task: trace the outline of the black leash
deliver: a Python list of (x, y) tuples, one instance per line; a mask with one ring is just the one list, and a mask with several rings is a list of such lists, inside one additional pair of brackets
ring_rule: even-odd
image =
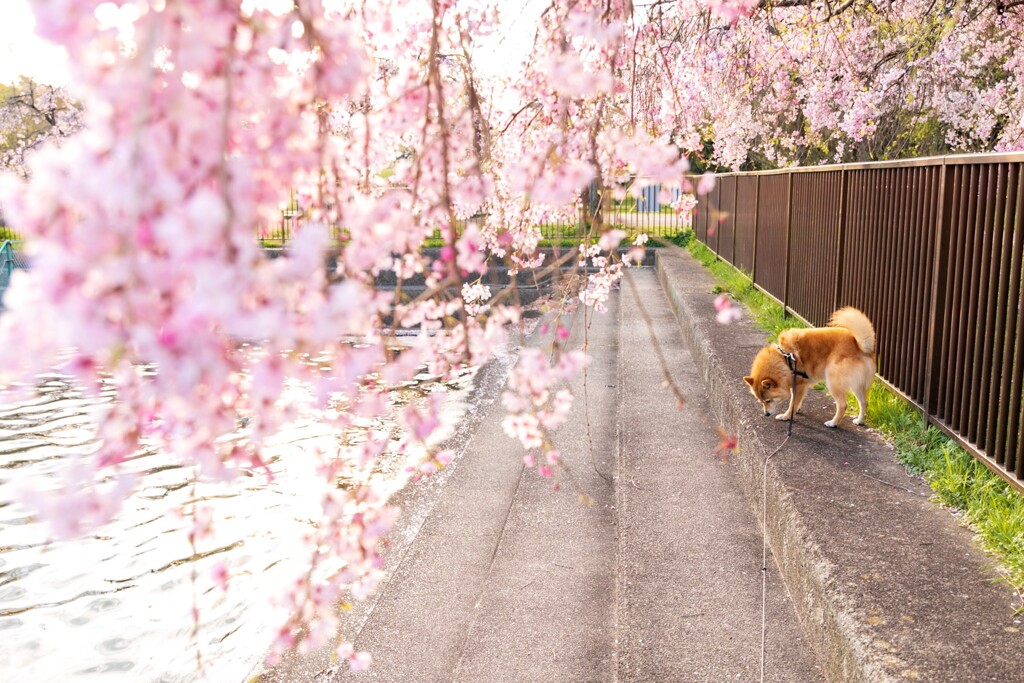
[(765, 671), (766, 622), (767, 566), (767, 552), (768, 548), (767, 531), (767, 471), (769, 461), (785, 446), (792, 434), (792, 428), (796, 413), (795, 406), (797, 382), (797, 377), (801, 376), (809, 380), (808, 373), (797, 369), (797, 360), (795, 354), (786, 351), (777, 343), (776, 348), (784, 358), (793, 377), (791, 404), (791, 413), (788, 421), (786, 439), (765, 459), (762, 474), (762, 555), (762, 614), (760, 668), (760, 682), (764, 683)]
[(809, 380), (809, 375), (805, 372), (797, 369), (797, 362), (795, 354), (786, 351), (777, 343), (776, 348), (782, 355), (786, 361), (787, 365), (793, 376), (792, 394), (791, 398), (790, 415), (787, 428), (787, 437), (791, 436), (793, 423), (795, 418), (796, 411), (795, 406), (796, 399), (797, 377), (800, 376)]

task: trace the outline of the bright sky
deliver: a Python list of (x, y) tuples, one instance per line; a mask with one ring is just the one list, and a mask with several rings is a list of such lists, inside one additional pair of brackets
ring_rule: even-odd
[(477, 46), (473, 57), (477, 68), (495, 75), (509, 70), (525, 61), (533, 42), (538, 19), (543, 11), (549, 4), (549, 0), (499, 0), (498, 4), (501, 9), (502, 28), (496, 36)]
[(19, 75), (28, 75), (36, 80), (56, 85), (66, 85), (68, 81), (66, 54), (62, 48), (58, 48), (36, 37), (34, 33), (34, 22), (29, 5), (29, 0), (0, 0), (0, 79), (0, 83), (10, 83), (16, 80)]
[[(38, 38), (34, 33), (34, 22), (29, 5), (30, 0), (0, 0), (0, 83), (11, 83), (21, 75), (27, 75), (38, 81), (58, 85), (66, 85), (69, 79), (67, 71), (67, 57), (65, 51)], [(522, 59), (532, 42), (537, 19), (548, 4), (547, 0), (499, 0), (504, 26), (500, 36), (494, 37), (491, 49), (485, 50), (478, 46), (479, 67), (487, 71), (507, 69)]]

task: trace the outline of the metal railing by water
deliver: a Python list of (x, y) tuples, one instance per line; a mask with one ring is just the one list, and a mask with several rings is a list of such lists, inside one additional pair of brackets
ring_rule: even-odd
[(0, 310), (3, 310), (3, 296), (9, 283), (14, 269), (15, 259), (13, 248), (10, 241), (6, 240), (0, 243)]
[[(689, 216), (678, 212), (663, 200), (677, 200), (681, 190), (675, 189), (663, 192), (662, 185), (639, 178), (632, 181), (636, 193), (621, 200), (612, 200), (612, 190), (598, 191), (594, 185), (584, 194), (591, 216), (601, 203), (605, 226), (624, 230), (630, 235), (644, 233), (652, 237), (666, 238), (674, 236), (689, 227)], [(543, 240), (574, 242), (581, 242), (589, 231), (582, 198), (580, 205), (536, 224)], [(262, 247), (283, 247), (295, 236), (305, 218), (304, 212), (294, 196), (282, 210), (281, 220), (276, 225), (260, 227), (257, 238)], [(337, 243), (345, 243), (351, 237), (343, 226), (331, 225), (330, 230), (331, 239)], [(436, 246), (443, 236), (436, 231), (427, 246)], [(394, 188), (395, 191), (408, 191), (401, 188)]]
[(13, 271), (20, 269), (26, 269), (28, 266), (24, 250), (20, 241), (10, 240), (0, 240), (0, 310), (3, 310), (3, 296), (5, 291), (9, 285)]
[(746, 272), (758, 287), (807, 324), (823, 326), (834, 309), (846, 305), (858, 306), (874, 321), (877, 330), (880, 379), (916, 406), (931, 422), (1018, 489), (1024, 491), (1024, 315), (1020, 308), (1024, 284), (1024, 152), (952, 156), (719, 175), (714, 191), (699, 198), (693, 222), (696, 237), (726, 261)]

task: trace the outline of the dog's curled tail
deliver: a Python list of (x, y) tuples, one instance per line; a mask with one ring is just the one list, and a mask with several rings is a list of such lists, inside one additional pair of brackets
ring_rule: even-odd
[(848, 329), (854, 336), (860, 349), (865, 353), (874, 353), (876, 340), (874, 326), (864, 313), (853, 307), (844, 307), (834, 312), (829, 322), (830, 326), (842, 327)]

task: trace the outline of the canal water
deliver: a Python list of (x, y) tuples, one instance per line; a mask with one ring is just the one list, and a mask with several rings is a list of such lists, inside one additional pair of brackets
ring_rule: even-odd
[[(142, 476), (137, 490), (113, 522), (78, 541), (50, 542), (46, 528), (16, 501), (16, 492), (25, 480), (55, 483), (70, 460), (89, 456), (95, 449), (93, 417), (98, 406), (115, 399), (109, 391), (87, 398), (59, 374), (39, 378), (37, 398), (0, 407), (0, 681), (7, 683), (42, 683), (48, 681), (195, 681), (199, 665), (211, 681), (243, 681), (263, 657), (272, 634), (285, 617), (270, 601), (287, 579), (295, 576), (308, 552), (302, 549), (302, 538), (319, 516), (319, 500), (307, 494), (317, 483), (315, 448), (334, 449), (359, 436), (332, 432), (311, 414), (297, 420), (264, 452), (274, 479), (259, 471), (247, 472), (240, 484), (203, 483), (193, 492), (191, 471), (160, 452), (143, 452), (129, 464)], [(424, 375), (390, 393), (393, 408), (420, 401), (439, 390), (450, 394), (444, 421), (449, 429), (464, 417), (475, 372), (468, 371), (451, 383), (438, 383)], [(202, 544), (194, 557), (185, 530), (191, 523), (178, 512), (193, 495), (210, 500), (215, 516), (215, 542)], [(226, 592), (215, 586), (211, 570), (222, 561), (232, 577)], [(390, 449), (381, 462), (380, 471), (396, 470), (404, 460)], [(200, 607), (201, 621), (198, 636), (192, 634), (191, 610), (194, 598)], [(397, 434), (394, 420), (383, 419), (367, 426)]]

